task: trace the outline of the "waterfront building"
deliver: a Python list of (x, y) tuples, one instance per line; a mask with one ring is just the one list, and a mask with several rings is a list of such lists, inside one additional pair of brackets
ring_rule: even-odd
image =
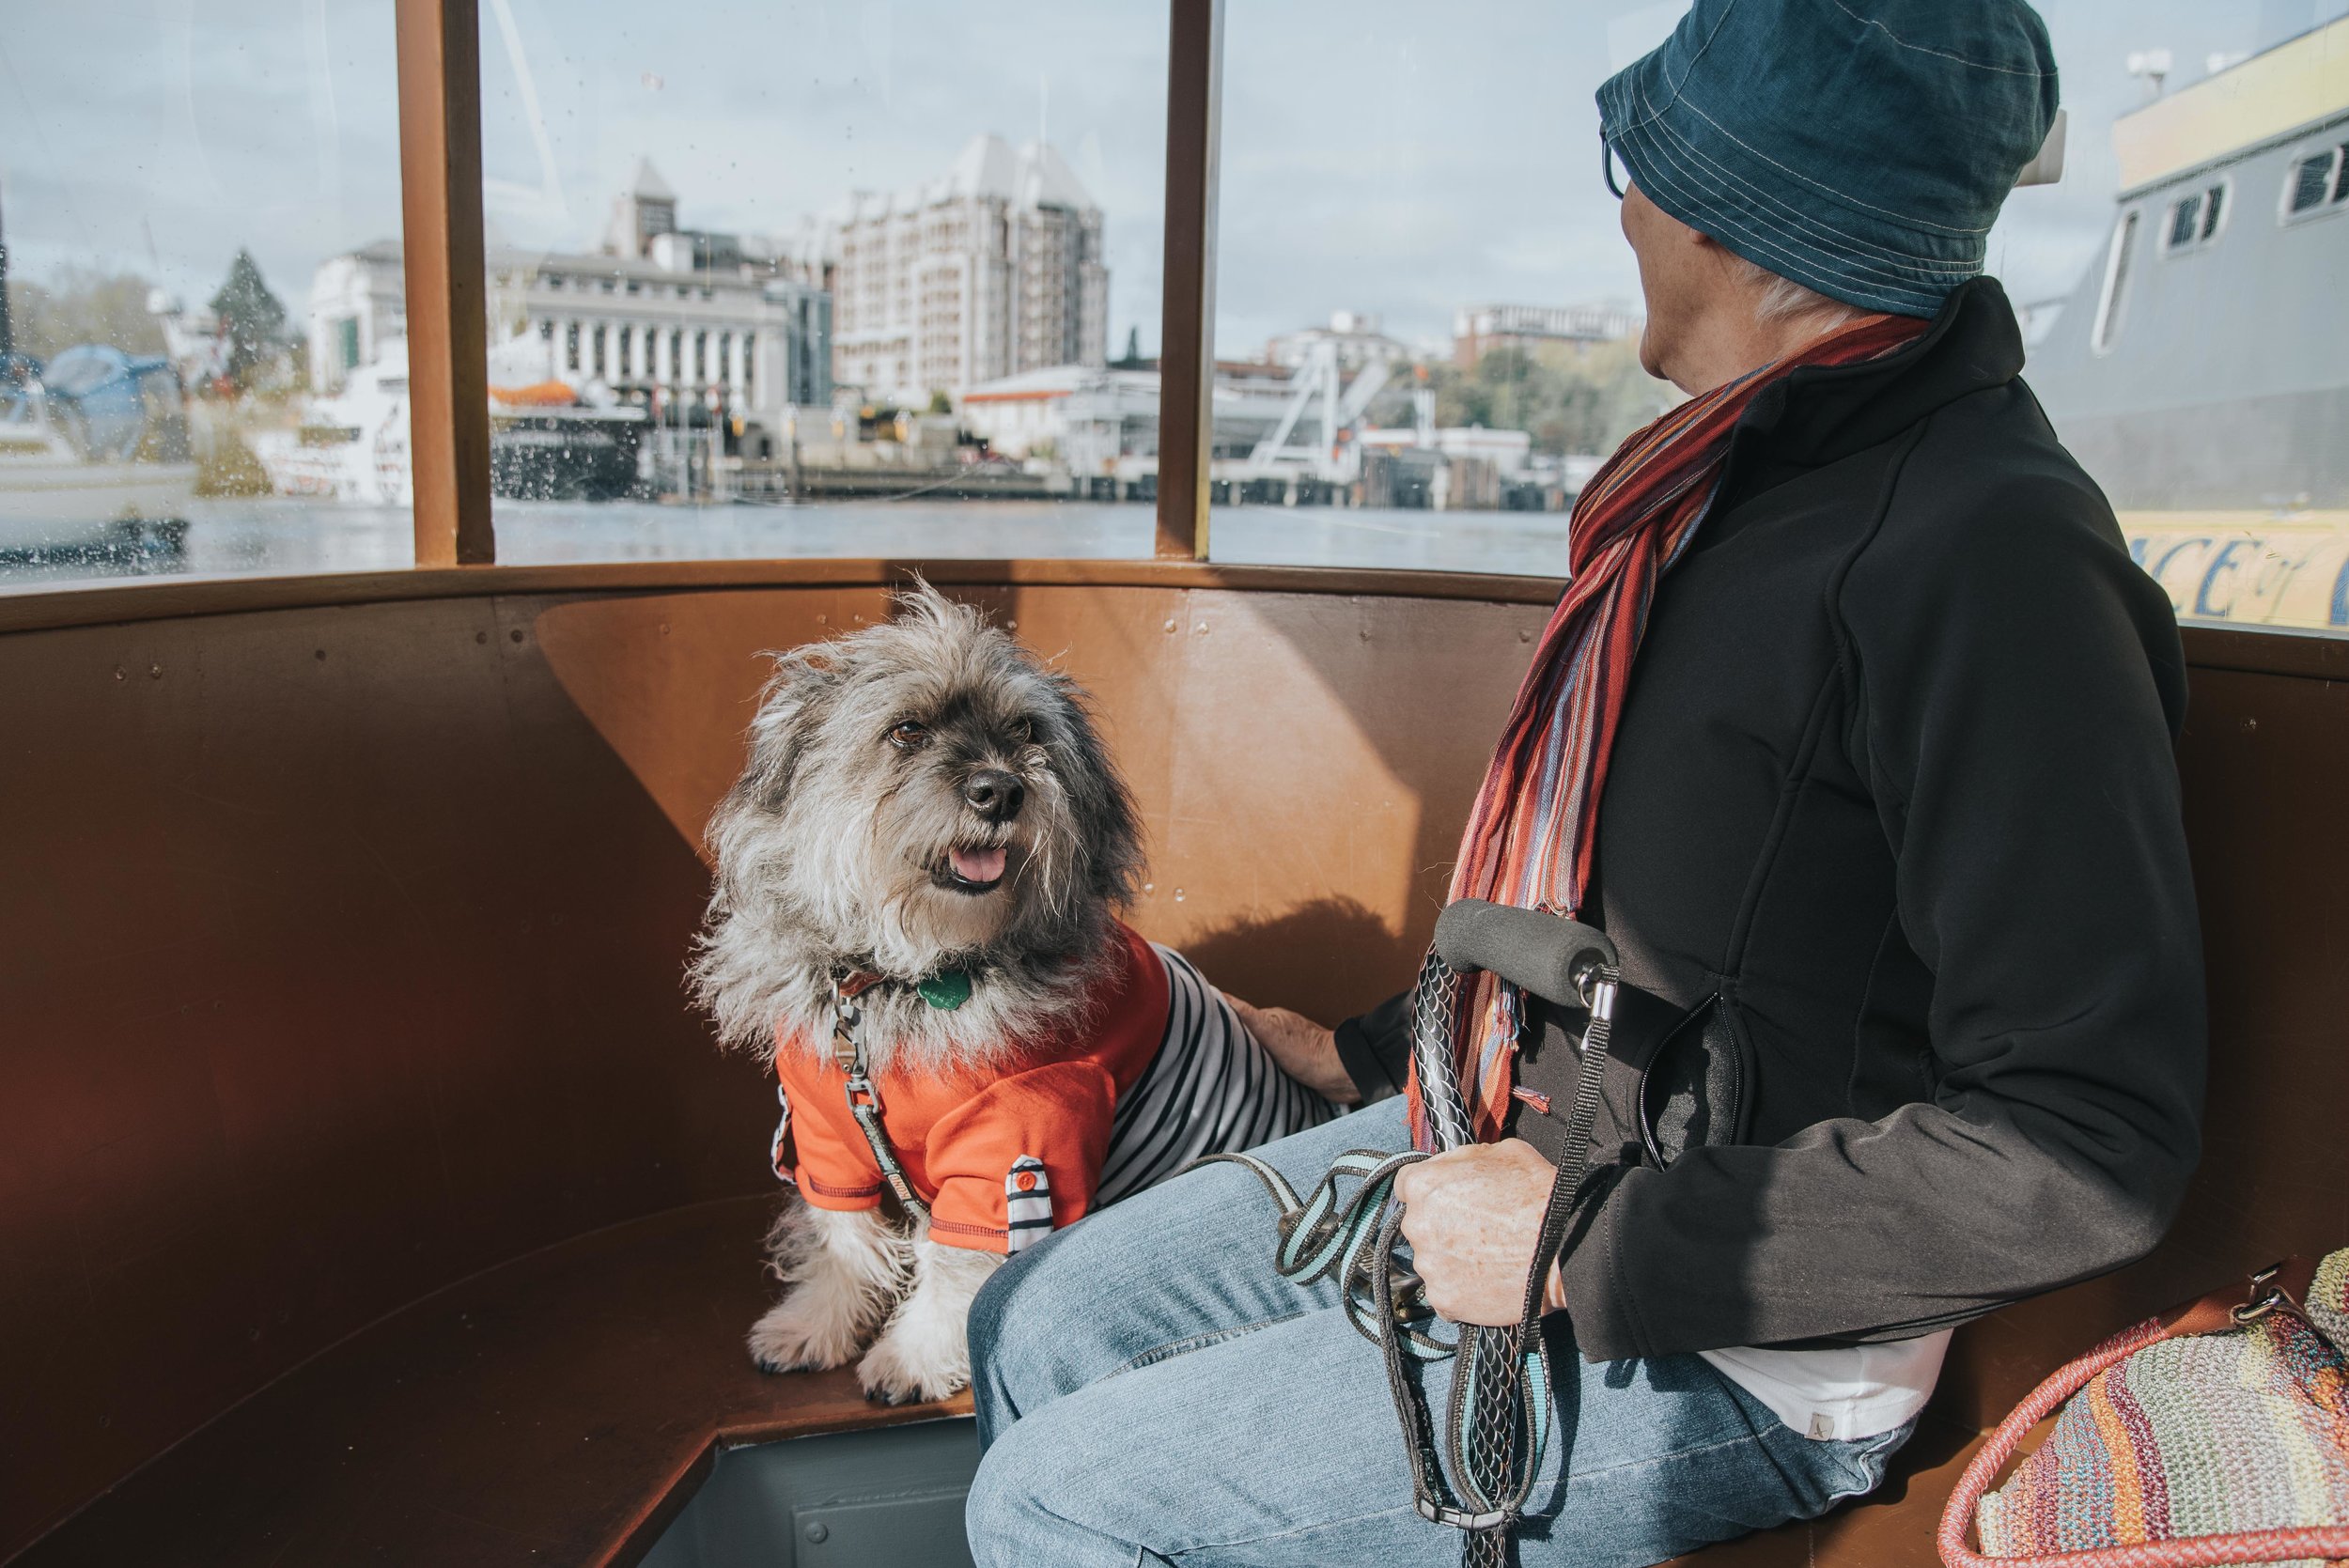
[(1375, 363), (1396, 367), (1413, 358), (1409, 346), (1383, 333), (1378, 316), (1342, 309), (1331, 314), (1329, 326), (1304, 329), (1274, 336), (1267, 342), (1265, 360), (1293, 372), (1303, 367), (1314, 356), (1315, 349), (1326, 342), (1334, 349), (1337, 367), (1349, 375)]
[(829, 244), (835, 251), (833, 377), (876, 401), (921, 404), (941, 392), (953, 396), (987, 381), (1063, 365), (1106, 365), (1108, 275), (1102, 257), (1102, 215), (1065, 161), (1047, 143), (1032, 142), (1016, 152), (1000, 137), (986, 133), (968, 143), (942, 178), (912, 190), (891, 194), (859, 192), (831, 216)]
[[(496, 247), (488, 256), (490, 346), (532, 335), (549, 345), (552, 374), (577, 387), (596, 383), (677, 422), (778, 428), (786, 407), (832, 401), (831, 306), (820, 256), (755, 238), (677, 228), (675, 196), (646, 161), (617, 203), (603, 251), (577, 255)], [(381, 241), (325, 261), (314, 277), (310, 300), (310, 372), (313, 390), (331, 393), (356, 367), (376, 363), (385, 343), (405, 337), (401, 252), (397, 241)]]
[(1636, 312), (1602, 306), (1542, 306), (1513, 304), (1486, 304), (1463, 308), (1455, 314), (1454, 360), (1461, 369), (1472, 369), (1486, 353), (1502, 348), (1530, 350), (1555, 343), (1580, 349), (1634, 336), (1641, 330), (1641, 318)]

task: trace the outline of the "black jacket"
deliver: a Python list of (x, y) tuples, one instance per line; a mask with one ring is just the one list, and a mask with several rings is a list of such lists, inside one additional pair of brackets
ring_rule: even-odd
[[(1623, 950), (1626, 980), (1663, 1001), (1611, 1076), (1595, 1157), (1608, 1162), (1563, 1262), (1569, 1312), (1582, 1352), (1596, 1360), (1726, 1346), (1909, 1337), (2123, 1265), (2151, 1249), (2173, 1215), (2197, 1157), (2206, 1039), (2200, 939), (2171, 747), (2186, 697), (2181, 644), (2166, 596), (2130, 560), (2105, 499), (2060, 444), (2022, 380), (2020, 334), (1999, 286), (1980, 279), (1957, 292), (1924, 337), (1864, 365), (1801, 369), (1760, 394), (1737, 426), (1719, 499), (1691, 550), (1663, 582), (1633, 672), (1599, 819), (1597, 917)], [(1346, 1059), (1372, 1094), (1401, 1077), (1401, 1009), (1392, 1004), (1340, 1031)], [(1563, 1103), (1572, 1064), (1532, 1034), (1519, 1079)], [(1516, 1129), (1555, 1156), (1555, 1127), (1523, 1109)]]

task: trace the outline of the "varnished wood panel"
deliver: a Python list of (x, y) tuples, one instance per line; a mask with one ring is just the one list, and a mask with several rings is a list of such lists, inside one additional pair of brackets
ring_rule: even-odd
[(338, 1345), (240, 1406), (17, 1560), (17, 1568), (198, 1568), (254, 1562), (327, 1568), (372, 1562), (406, 1568), (589, 1568), (635, 1562), (699, 1484), (718, 1446), (968, 1414), (969, 1400), (893, 1409), (865, 1403), (851, 1371), (774, 1377), (753, 1369), (741, 1336), (765, 1301), (756, 1246), (770, 1206), (764, 1197), (691, 1205), (563, 1243), (461, 1282)]
[[(754, 654), (877, 614), (896, 571), (883, 563), (400, 574), (319, 605), (319, 583), (208, 585), (0, 600), (0, 1342), (21, 1348), (0, 1386), (0, 1557), (221, 1412), (381, 1317), (474, 1273), (606, 1227), (733, 1195), (762, 1206), (770, 1097), (748, 1066), (718, 1056), (677, 984), (708, 881), (694, 841), (733, 770), (762, 668)], [(1460, 818), (1547, 604), (1543, 585), (1346, 574), (1118, 565), (943, 566), (935, 573), (1091, 687), (1144, 811), (1155, 865), (1136, 919), (1239, 992), (1333, 1017), (1405, 982), (1434, 914)], [(2349, 693), (2332, 644), (2196, 632), (2194, 709), (2181, 754), (2214, 986), (2210, 1153), (2174, 1238), (2143, 1266), (2001, 1315), (1961, 1335), (1937, 1419), (1961, 1435), (1998, 1415), (2030, 1380), (2112, 1327), (2276, 1253), (2349, 1241), (2349, 1191), (2334, 1137), (2349, 1091), (2338, 1038), (2349, 934), (2337, 889), (2349, 846), (2337, 784), (2349, 766)], [(1926, 1528), (1887, 1504), (1781, 1537), (1826, 1560), (1872, 1560), (1845, 1543)], [(754, 1271), (710, 1322), (729, 1357), (758, 1291)]]

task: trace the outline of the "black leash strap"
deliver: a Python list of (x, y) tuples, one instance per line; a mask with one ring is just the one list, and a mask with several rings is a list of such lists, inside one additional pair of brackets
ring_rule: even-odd
[[(1264, 1183), (1280, 1211), (1276, 1270), (1299, 1284), (1335, 1277), (1352, 1326), (1378, 1344), (1412, 1474), (1415, 1509), (1424, 1519), (1462, 1529), (1465, 1568), (1501, 1568), (1539, 1467), (1552, 1421), (1550, 1370), (1540, 1318), (1549, 1269), (1561, 1250), (1589, 1171), (1589, 1153), (1609, 1051), (1620, 976), (1612, 963), (1595, 965), (1578, 984), (1591, 1011), (1568, 1115), (1565, 1150), (1544, 1211), (1518, 1322), (1500, 1328), (1464, 1324), (1452, 1343), (1437, 1339), (1417, 1281), (1394, 1261), (1404, 1211), (1391, 1200), (1394, 1175), (1428, 1155), (1356, 1150), (1343, 1154), (1304, 1199), (1277, 1170), (1249, 1155), (1215, 1155), (1195, 1163), (1230, 1162), (1247, 1168)], [(1414, 998), (1413, 1050), (1430, 1126), (1446, 1151), (1472, 1141), (1450, 1045), (1459, 972), (1431, 952)], [(1411, 1368), (1449, 1357), (1456, 1358), (1441, 1443)]]

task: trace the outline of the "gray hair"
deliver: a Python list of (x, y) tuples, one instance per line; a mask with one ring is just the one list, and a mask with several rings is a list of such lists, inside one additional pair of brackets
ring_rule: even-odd
[(1724, 247), (1724, 253), (1741, 282), (1761, 286), (1754, 313), (1756, 319), (1770, 322), (1802, 319), (1812, 321), (1818, 331), (1825, 332), (1859, 318), (1865, 312), (1843, 302), (1830, 298), (1772, 272)]

